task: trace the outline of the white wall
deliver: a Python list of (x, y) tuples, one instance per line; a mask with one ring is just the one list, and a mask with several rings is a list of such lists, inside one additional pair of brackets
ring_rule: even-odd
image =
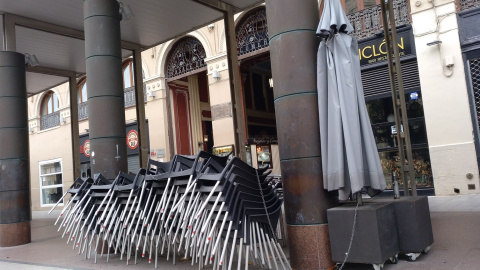
[[(470, 114), (468, 94), (458, 32), (458, 27), (455, 10), (455, 2), (450, 0), (435, 0), (431, 2), (427, 0), (410, 1), (411, 7), (414, 33), (426, 124), (435, 189), (436, 195), (449, 195), (454, 194), (454, 188), (458, 188), (462, 194), (469, 193), (478, 193), (478, 168), (476, 158), (472, 125)], [(454, 65), (451, 69), (444, 66), (444, 59), (450, 57), (454, 61)], [(438, 39), (442, 41), (441, 45), (428, 46), (427, 43)], [(476, 190), (467, 189), (467, 184), (476, 184)], [(472, 173), (475, 177), (470, 180), (466, 178), (466, 173)]]

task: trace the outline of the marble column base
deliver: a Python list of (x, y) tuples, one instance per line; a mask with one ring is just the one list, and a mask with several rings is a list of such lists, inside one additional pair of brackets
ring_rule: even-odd
[(332, 268), (335, 264), (332, 260), (331, 255), (329, 235), (328, 228), (328, 224), (324, 224), (320, 225), (287, 225), (289, 248), (291, 265), (293, 269), (311, 270), (328, 269)]
[(25, 222), (8, 224), (0, 224), (0, 247), (8, 247), (21, 245), (26, 244), (31, 242), (31, 232), (30, 221)]

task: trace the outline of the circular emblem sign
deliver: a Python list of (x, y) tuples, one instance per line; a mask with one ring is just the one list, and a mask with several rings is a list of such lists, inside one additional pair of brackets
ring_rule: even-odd
[(90, 157), (90, 141), (87, 139), (84, 143), (83, 147), (84, 153), (84, 154), (86, 157)]
[(126, 140), (127, 140), (127, 146), (131, 149), (133, 150), (137, 148), (138, 146), (138, 134), (136, 130), (132, 130), (128, 132)]

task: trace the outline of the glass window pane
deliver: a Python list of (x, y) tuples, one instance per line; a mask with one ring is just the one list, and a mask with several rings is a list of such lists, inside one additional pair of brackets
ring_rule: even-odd
[(271, 167), (270, 148), (269, 146), (257, 146), (257, 154), (258, 168), (269, 168)]
[[(419, 148), (417, 149), (412, 149), (414, 168), (416, 184), (418, 188), (433, 187), (433, 180), (428, 149), (429, 148)], [(387, 189), (391, 189), (393, 188), (391, 175), (394, 170), (397, 175), (397, 178), (399, 182), (399, 188), (402, 189), (403, 188), (403, 184), (401, 172), (401, 161), (398, 155), (398, 151), (384, 151), (379, 153), (381, 164), (387, 185)]]
[(42, 175), (46, 174), (57, 173), (61, 172), (61, 163), (59, 162), (55, 162), (53, 163), (41, 165), (41, 173)]
[(411, 92), (413, 93), (406, 94), (405, 97), (406, 104), (407, 114), (409, 118), (423, 117), (424, 116), (422, 99), (421, 92)]
[(42, 187), (54, 185), (62, 184), (62, 174), (53, 174), (55, 175), (42, 176), (41, 179), (42, 179), (41, 183)]
[(58, 187), (56, 188), (50, 188), (42, 189), (42, 204), (54, 204), (62, 197), (63, 193), (63, 189), (62, 187)]
[(53, 97), (53, 112), (59, 111), (58, 110), (58, 104), (59, 106), (58, 102), (58, 99), (56, 94), (54, 92)]
[(396, 147), (396, 136), (391, 134), (391, 126), (389, 125), (383, 125), (379, 126), (373, 126), (372, 129), (374, 136), (377, 148), (380, 149), (387, 148)]
[(131, 77), (131, 75), (130, 70), (128, 65), (124, 70), (123, 72), (124, 82), (124, 88), (128, 88), (132, 86)]
[(370, 120), (372, 124), (382, 123), (389, 122), (394, 122), (393, 109), (393, 105), (390, 97), (386, 98), (382, 98), (373, 100), (366, 101), (366, 105)]
[(413, 145), (418, 144), (425, 144), (428, 142), (427, 139), (426, 129), (424, 119), (420, 119), (422, 120), (413, 121), (409, 122), (409, 127), (411, 142)]
[(47, 114), (53, 113), (52, 112), (53, 105), (52, 101), (52, 97), (53, 96), (49, 95), (47, 101)]

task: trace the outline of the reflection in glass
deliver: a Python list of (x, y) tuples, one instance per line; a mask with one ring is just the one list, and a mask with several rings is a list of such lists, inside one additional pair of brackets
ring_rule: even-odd
[(48, 188), (42, 189), (42, 204), (54, 204), (62, 197), (63, 193), (63, 188), (61, 187), (56, 187), (54, 188)]
[(271, 160), (270, 147), (268, 146), (257, 146), (257, 154), (258, 168), (271, 168)]
[(41, 168), (42, 175), (56, 173), (60, 173), (61, 171), (61, 163), (59, 162), (53, 162), (55, 163), (45, 164), (47, 165), (42, 165)]
[[(433, 187), (433, 180), (428, 148), (422, 148), (418, 149), (412, 149), (413, 159), (413, 164), (416, 184), (418, 188), (422, 188)], [(393, 171), (397, 174), (400, 188), (404, 187), (402, 179), (401, 181), (402, 173), (400, 169), (401, 161), (398, 155), (398, 151), (384, 151), (379, 153), (381, 164), (387, 185), (387, 189), (393, 189), (391, 176)], [(405, 161), (407, 166), (409, 164)], [(407, 179), (408, 181), (408, 174)]]

